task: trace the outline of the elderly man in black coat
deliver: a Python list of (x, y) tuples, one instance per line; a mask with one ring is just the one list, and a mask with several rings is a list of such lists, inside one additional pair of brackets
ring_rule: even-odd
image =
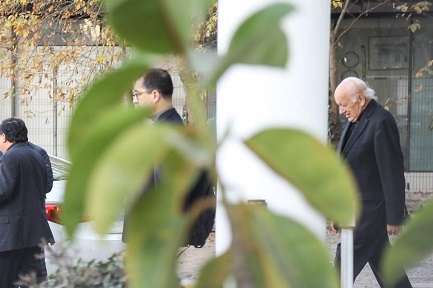
[[(400, 232), (405, 210), (405, 184), (403, 158), (400, 145), (399, 134), (395, 120), (392, 115), (375, 101), (376, 97), (374, 91), (362, 80), (354, 77), (350, 77), (343, 80), (336, 89), (334, 97), (339, 109), (340, 114), (344, 114), (348, 120), (343, 132), (337, 150), (349, 165), (357, 182), (362, 202), (362, 210), (361, 217), (354, 230), (354, 280), (368, 262), (380, 286), (385, 287), (379, 268), (381, 257), (385, 247), (389, 244), (388, 235), (396, 235)], [(402, 288), (408, 288), (412, 287), (406, 275), (400, 281), (395, 287)], [(337, 246), (336, 261), (339, 265), (340, 257), (340, 245)]]
[(27, 129), (22, 119), (9, 118), (2, 121), (0, 128), (0, 150), (3, 154), (0, 160), (0, 279), (0, 287), (4, 288), (15, 287), (13, 283), (18, 280), (20, 274), (35, 273), (39, 282), (44, 280), (47, 274), (44, 257), (34, 257), (43, 254), (44, 249), (39, 245), (44, 242), (54, 244), (53, 236), (46, 218), (45, 207), (45, 195), (49, 190), (47, 183), (47, 174), (45, 164), (41, 156), (28, 146)]

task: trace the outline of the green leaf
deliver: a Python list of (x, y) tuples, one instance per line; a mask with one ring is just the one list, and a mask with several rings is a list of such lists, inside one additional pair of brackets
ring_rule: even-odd
[(77, 224), (83, 219), (84, 203), (87, 191), (90, 176), (94, 168), (95, 164), (99, 161), (102, 154), (113, 141), (128, 127), (133, 124), (143, 120), (149, 114), (149, 110), (137, 109), (128, 109), (116, 107), (104, 112), (96, 121), (88, 123), (83, 131), (79, 134), (82, 141), (76, 144), (83, 147), (78, 150), (82, 153), (78, 153), (68, 176), (68, 181), (66, 187), (63, 211), (65, 217), (64, 222), (69, 235), (72, 235)]
[(122, 209), (129, 206), (129, 202), (134, 200), (144, 189), (150, 177), (153, 173), (154, 165), (161, 162), (170, 151), (171, 145), (167, 140), (168, 134), (175, 133), (175, 128), (163, 125), (147, 125), (140, 123), (132, 127), (126, 128), (104, 153), (100, 158), (89, 180), (89, 186), (87, 194), (86, 209), (87, 214), (92, 215), (95, 219), (95, 229), (102, 234), (106, 233), (114, 220)]
[(226, 251), (226, 253), (222, 255), (207, 262), (201, 271), (198, 280), (196, 287), (199, 288), (218, 288), (223, 287), (225, 282), (230, 274), (232, 266), (231, 257), (230, 253)]
[(118, 34), (129, 43), (145, 51), (156, 53), (175, 53), (175, 48), (170, 38), (169, 27), (166, 26), (166, 17), (160, 0), (154, 0), (143, 1), (139, 0), (119, 0), (115, 1), (109, 0), (105, 0), (104, 3), (107, 9), (108, 15), (107, 15), (111, 25)]
[(216, 86), (216, 81), (217, 79), (215, 75), (221, 75), (225, 72), (222, 66), (220, 65), (222, 61), (222, 57), (218, 56), (217, 51), (208, 51), (204, 52), (190, 51), (190, 54), (188, 56), (188, 60), (193, 70), (197, 72), (204, 80), (199, 83), (202, 90), (209, 89), (214, 89)]
[(187, 49), (191, 44), (194, 22), (203, 21), (205, 15), (213, 0), (161, 0), (160, 2), (162, 7), (163, 7), (166, 24), (168, 28), (170, 35), (172, 41), (180, 41), (183, 47), (179, 49), (177, 51), (181, 49), (185, 52), (190, 49)]
[(242, 204), (228, 207), (230, 221), (233, 223), (233, 241), (231, 249), (233, 259), (234, 277), (242, 283), (251, 283), (256, 287), (309, 287), (332, 288), (338, 286), (338, 279), (336, 273), (332, 268), (327, 250), (321, 242), (306, 228), (290, 219), (272, 213), (264, 207), (257, 205), (248, 205)]
[(128, 247), (126, 261), (126, 266), (129, 273), (130, 287), (157, 287), (168, 288), (177, 287), (176, 266), (179, 248), (184, 242), (188, 225), (187, 217), (181, 213), (183, 195), (197, 173), (197, 168), (175, 151), (171, 151), (160, 165), (161, 177), (156, 188), (138, 198), (129, 215), (127, 230)]
[[(218, 56), (217, 52), (208, 50), (205, 53), (201, 52), (193, 51), (188, 55), (188, 59), (194, 71), (195, 71), (202, 77), (202, 81), (199, 82), (200, 87), (203, 91), (207, 89), (210, 90), (215, 89), (217, 82), (218, 78), (222, 75), (229, 66), (224, 66), (227, 59), (223, 57)], [(230, 63), (231, 66), (234, 63)]]
[(401, 234), (396, 239), (395, 243), (390, 247), (385, 250), (381, 266), (385, 280), (389, 283), (390, 287), (397, 282), (403, 274), (401, 267), (405, 267), (408, 268), (416, 264), (432, 253), (433, 249), (433, 202), (429, 202), (413, 215), (408, 223), (406, 223), (405, 228)]
[(409, 24), (409, 29), (410, 29), (412, 33), (416, 32), (417, 28), (418, 28), (416, 24), (411, 24), (410, 26)]
[(120, 107), (124, 106), (122, 100), (126, 92), (132, 88), (134, 80), (141, 76), (145, 70), (156, 58), (142, 54), (136, 56), (131, 60), (118, 69), (107, 74), (92, 85), (84, 94), (74, 113), (69, 129), (69, 133), (68, 144), (69, 152), (72, 162), (75, 162), (77, 155), (82, 152), (83, 146), (79, 144), (83, 141), (81, 136), (84, 130), (88, 129), (91, 123), (97, 119), (102, 114), (108, 109), (115, 107)]
[(191, 23), (192, 17), (196, 11), (198, 1), (184, 0), (146, 0), (148, 1), (135, 0), (107, 1), (105, 2), (108, 12), (108, 17), (111, 24), (121, 37), (131, 44), (142, 50), (154, 53), (166, 54), (170, 53), (174, 54), (186, 51), (189, 44), (192, 26)]
[(336, 153), (311, 136), (304, 132), (292, 129), (276, 128), (266, 130), (257, 134), (245, 141), (245, 144), (273, 170), (285, 178), (298, 188), (309, 202), (331, 220), (342, 226), (350, 225), (359, 213), (359, 201), (355, 183), (349, 171)]
[(153, 195), (146, 195), (136, 206), (128, 221), (128, 247), (126, 257), (126, 268), (128, 272), (128, 287), (134, 288), (149, 287), (160, 287), (165, 288), (177, 287), (178, 281), (176, 275), (176, 261), (182, 237), (179, 237), (187, 227), (185, 219), (174, 213), (164, 206), (165, 202), (170, 202), (170, 195), (165, 193), (156, 197)]
[(288, 45), (285, 33), (281, 30), (280, 23), (283, 17), (294, 10), (292, 5), (286, 4), (274, 4), (267, 7), (253, 15), (243, 23), (241, 25), (236, 32), (231, 42), (227, 57), (234, 63), (238, 63), (264, 65), (284, 67), (286, 65), (288, 56)]

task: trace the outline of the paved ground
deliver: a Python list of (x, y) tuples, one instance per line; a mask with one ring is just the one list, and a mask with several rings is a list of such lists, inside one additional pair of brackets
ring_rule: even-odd
[[(181, 256), (179, 260), (179, 273), (184, 287), (192, 287), (200, 272), (201, 267), (211, 258), (215, 257), (214, 235), (212, 233), (203, 248), (198, 249), (191, 247), (186, 250)], [(406, 271), (412, 283), (414, 288), (433, 288), (433, 254), (432, 254), (416, 267)], [(374, 288), (379, 287), (368, 264), (357, 278), (353, 288)], [(332, 260), (335, 250), (335, 248), (339, 241), (339, 236), (334, 234), (326, 234), (326, 243)]]
[[(433, 288), (433, 253), (417, 266), (411, 269), (407, 270), (408, 276), (414, 288)], [(360, 274), (357, 278), (354, 284), (353, 288), (378, 288), (380, 287), (377, 283), (375, 278), (369, 266), (367, 265)], [(326, 240), (328, 248), (332, 257), (334, 256), (336, 246), (340, 240), (338, 235), (332, 234), (327, 234)]]
[[(200, 272), (201, 267), (210, 259), (216, 256), (215, 255), (214, 234), (212, 233), (209, 237), (204, 247), (199, 249), (190, 247), (182, 254), (179, 260), (179, 275), (182, 280), (182, 284), (186, 287), (192, 287), (188, 284), (193, 284)], [(407, 271), (408, 276), (414, 288), (433, 288), (433, 254), (426, 257), (427, 258), (417, 266)], [(379, 287), (369, 266), (367, 265), (357, 278), (354, 284), (354, 288), (375, 288)], [(412, 193), (407, 202), (408, 209), (411, 213), (419, 209), (426, 201), (433, 200), (433, 193)], [(326, 243), (330, 256), (330, 262), (333, 259), (336, 245), (338, 244), (340, 240), (338, 235), (334, 234), (326, 234)]]
[[(179, 260), (179, 275), (182, 280), (183, 287), (193, 287), (193, 285), (200, 272), (201, 267), (210, 259), (216, 256), (215, 255), (214, 234), (212, 233), (209, 237), (204, 247), (199, 249), (189, 247), (181, 256)], [(414, 288), (433, 288), (433, 253), (417, 266), (407, 271), (408, 276)], [(375, 288), (379, 287), (369, 266), (367, 265), (357, 278), (354, 284), (354, 288)], [(330, 261), (333, 259), (336, 245), (338, 244), (340, 240), (339, 235), (333, 234), (326, 234), (326, 243), (330, 256)]]

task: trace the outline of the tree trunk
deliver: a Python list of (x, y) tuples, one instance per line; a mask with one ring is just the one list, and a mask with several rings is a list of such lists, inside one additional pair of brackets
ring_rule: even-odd
[(331, 25), (330, 38), (330, 61), (329, 65), (330, 69), (329, 89), (329, 120), (328, 118), (329, 139), (332, 145), (337, 145), (341, 135), (341, 126), (339, 120), (338, 106), (336, 104), (333, 96), (338, 82), (337, 70), (336, 47), (334, 31)]

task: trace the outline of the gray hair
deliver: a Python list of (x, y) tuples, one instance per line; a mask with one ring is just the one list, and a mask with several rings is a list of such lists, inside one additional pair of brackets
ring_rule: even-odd
[[(370, 87), (369, 87), (367, 83), (360, 79), (356, 77), (348, 77), (344, 79), (343, 82), (347, 82), (351, 84), (351, 86), (355, 88), (357, 92), (358, 91), (364, 94), (366, 98), (371, 99), (377, 100), (377, 98), (375, 95), (375, 91)], [(353, 95), (352, 97), (355, 102), (356, 96), (357, 95)]]

